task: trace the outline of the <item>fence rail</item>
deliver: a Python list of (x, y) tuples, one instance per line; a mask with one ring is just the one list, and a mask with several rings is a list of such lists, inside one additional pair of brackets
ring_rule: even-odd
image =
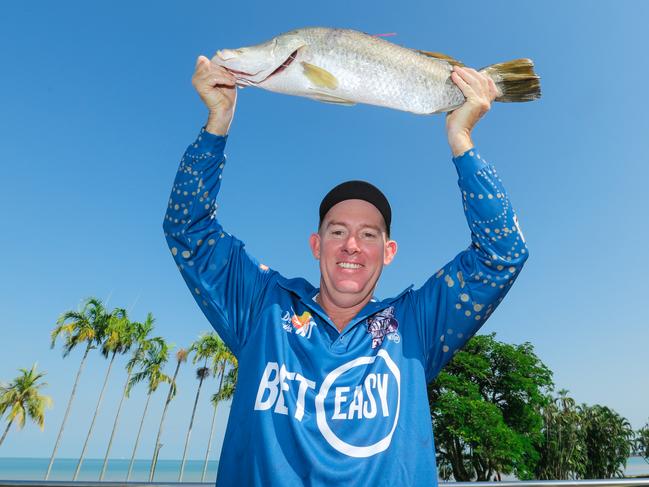
[[(626, 478), (620, 479), (578, 480), (552, 481), (513, 481), (491, 482), (439, 482), (440, 487), (561, 487), (649, 487), (649, 478)], [(214, 482), (199, 483), (181, 482), (118, 482), (78, 481), (0, 480), (0, 487), (202, 487), (213, 486)]]

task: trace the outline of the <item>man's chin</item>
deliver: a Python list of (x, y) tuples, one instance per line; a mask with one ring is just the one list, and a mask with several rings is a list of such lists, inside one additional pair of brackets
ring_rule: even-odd
[(335, 288), (337, 292), (344, 294), (358, 294), (363, 292), (367, 283), (360, 283), (353, 281), (348, 280), (344, 280), (336, 283)]

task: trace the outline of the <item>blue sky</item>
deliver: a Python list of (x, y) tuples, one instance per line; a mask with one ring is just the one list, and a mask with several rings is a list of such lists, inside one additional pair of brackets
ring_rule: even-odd
[[(59, 314), (92, 295), (129, 310), (133, 319), (142, 319), (150, 310), (156, 318), (156, 333), (183, 347), (209, 328), (174, 265), (163, 238), (162, 219), (180, 157), (205, 120), (206, 112), (190, 85), (196, 55), (258, 43), (287, 30), (309, 26), (345, 27), (372, 33), (398, 32), (390, 41), (410, 47), (447, 53), (475, 67), (520, 57), (531, 57), (541, 78), (543, 99), (529, 104), (496, 104), (475, 131), (474, 140), (485, 158), (496, 165), (515, 206), (530, 249), (530, 260), (508, 297), (482, 330), (510, 343), (532, 342), (542, 360), (554, 371), (557, 388), (568, 388), (576, 401), (609, 405), (639, 427), (649, 420), (649, 391), (645, 367), (649, 339), (647, 303), (649, 263), (644, 246), (648, 239), (646, 186), (648, 178), (646, 95), (647, 2), (477, 2), (353, 2), (334, 0), (322, 3), (248, 1), (244, 2), (35, 2), (6, 4), (0, 17), (0, 141), (3, 278), (0, 282), (0, 322), (3, 344), (0, 379), (7, 381), (36, 361), (45, 372), (55, 407), (47, 413), (45, 433), (30, 424), (21, 432), (11, 431), (0, 451), (1, 456), (50, 456), (81, 355), (80, 349), (63, 360), (59, 349), (49, 349), (49, 334)], [(401, 245), (396, 261), (384, 272), (378, 295), (394, 295), (413, 282), (417, 286), (470, 242), (441, 116), (427, 117), (371, 106), (340, 107), (248, 88), (241, 92), (226, 151), (228, 158), (220, 200), (220, 220), (257, 258), (287, 275), (318, 281), (317, 267), (306, 241), (317, 222), (317, 204), (328, 189), (344, 179), (369, 179), (384, 190), (393, 206), (393, 236)], [(84, 372), (59, 456), (78, 457), (107, 363), (95, 353)], [(180, 458), (196, 386), (192, 366), (181, 369), (178, 397), (171, 406), (161, 458)], [(102, 458), (123, 382), (125, 359), (118, 361), (87, 456)], [(127, 403), (113, 450), (115, 457), (129, 457), (145, 394), (137, 389)], [(208, 397), (216, 385), (209, 381), (199, 407), (189, 457), (202, 459), (209, 425)], [(150, 411), (138, 457), (150, 456), (166, 390), (158, 392)]]

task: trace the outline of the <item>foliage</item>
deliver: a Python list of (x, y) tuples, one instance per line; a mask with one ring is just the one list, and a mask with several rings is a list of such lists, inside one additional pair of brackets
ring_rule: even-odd
[(135, 337), (134, 330), (135, 325), (128, 318), (126, 310), (121, 308), (117, 308), (108, 314), (105, 320), (105, 326), (103, 330), (103, 339), (101, 345), (101, 353), (106, 358), (110, 355), (126, 353), (130, 349), (134, 342)]
[(218, 391), (212, 396), (211, 400), (212, 404), (216, 407), (218, 403), (232, 398), (234, 394), (236, 387), (238, 376), (238, 361), (226, 348), (228, 356), (226, 360), (231, 366), (228, 372), (224, 377), (224, 379)]
[(635, 442), (635, 452), (645, 460), (649, 463), (649, 422), (644, 427), (637, 431)]
[(24, 369), (19, 369), (20, 375), (8, 384), (4, 384), (0, 386), (0, 416), (7, 414), (6, 418), (8, 425), (0, 441), (2, 443), (11, 424), (16, 421), (19, 428), (23, 428), (28, 417), (39, 425), (40, 429), (44, 430), (45, 409), (51, 407), (52, 401), (50, 397), (41, 394), (40, 389), (48, 385), (44, 382), (39, 382), (45, 374), (36, 372), (36, 364), (34, 364), (30, 370)]
[(103, 340), (109, 314), (107, 313), (103, 304), (98, 298), (90, 297), (85, 300), (84, 305), (81, 311), (67, 311), (62, 314), (57, 321), (57, 325), (51, 334), (51, 347), (53, 348), (59, 335), (63, 335), (64, 339), (63, 354), (65, 358), (75, 347), (81, 343), (87, 343), (88, 348), (94, 344), (99, 345)]
[(552, 387), (552, 372), (534, 355), (532, 344), (511, 345), (495, 341), (495, 334), (472, 338), (429, 386), (428, 391), (436, 439), (436, 450), (440, 474), (447, 479), (452, 474), (456, 481), (489, 480), (502, 474), (513, 474), (522, 479), (532, 478), (539, 455), (537, 449), (542, 440), (542, 408), (547, 402), (546, 390)]
[(543, 480), (564, 480), (582, 478), (585, 473), (587, 460), (586, 455), (585, 432), (582, 426), (580, 412), (574, 400), (567, 396), (567, 390), (560, 390), (558, 396), (550, 399), (544, 407), (542, 412), (544, 424), (543, 429), (543, 441), (539, 448), (540, 458), (536, 470), (536, 478)]
[(617, 477), (623, 477), (625, 465), (630, 454), (634, 433), (627, 419), (607, 407), (599, 405), (589, 406), (584, 404), (579, 407), (582, 426), (584, 430), (587, 461), (585, 467), (584, 478), (593, 479), (603, 479)]
[(147, 381), (148, 394), (155, 392), (161, 383), (168, 383), (172, 384), (172, 380), (168, 375), (163, 372), (165, 366), (168, 360), (169, 352), (169, 345), (160, 337), (154, 337), (146, 342), (142, 347), (143, 353), (134, 355), (128, 363), (126, 368), (133, 369), (138, 366), (139, 370), (132, 375), (127, 388), (126, 395), (129, 396), (132, 388), (139, 383), (143, 381)]

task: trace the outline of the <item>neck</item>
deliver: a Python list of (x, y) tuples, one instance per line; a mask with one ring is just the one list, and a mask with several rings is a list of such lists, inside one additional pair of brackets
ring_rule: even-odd
[(339, 332), (340, 334), (347, 325), (363, 308), (372, 298), (372, 293), (370, 293), (359, 302), (348, 306), (337, 304), (335, 300), (329, 295), (325, 286), (321, 283), (320, 292), (317, 297), (316, 300), (326, 313), (334, 324)]

